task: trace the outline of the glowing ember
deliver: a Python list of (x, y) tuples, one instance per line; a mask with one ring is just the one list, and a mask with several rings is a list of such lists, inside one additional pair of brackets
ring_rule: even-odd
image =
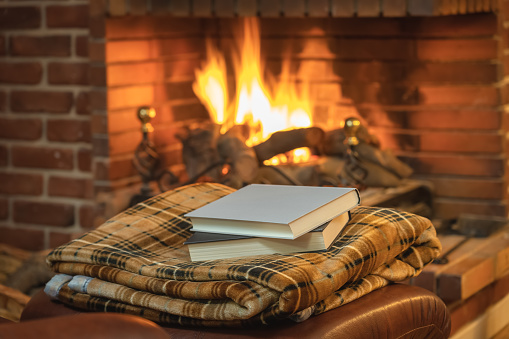
[[(234, 98), (230, 98), (227, 89), (227, 76), (224, 56), (215, 49), (211, 43), (207, 43), (207, 59), (200, 69), (195, 72), (196, 80), (193, 86), (193, 90), (208, 110), (212, 120), (221, 126), (221, 132), (224, 133), (234, 125), (245, 124), (250, 126), (250, 135), (246, 145), (251, 146), (264, 142), (273, 132), (313, 126), (311, 106), (307, 93), (308, 87), (304, 84), (300, 86), (300, 91), (291, 80), (288, 61), (283, 64), (283, 69), (278, 83), (267, 84), (264, 80), (262, 74), (262, 64), (260, 54), (260, 46), (258, 21), (253, 18), (244, 20), (244, 26), (243, 35), (237, 39), (238, 52), (234, 60), (236, 93)], [(293, 162), (301, 162), (309, 159), (310, 153), (307, 148), (295, 150), (291, 156)], [(271, 159), (266, 162), (274, 165), (286, 159)]]

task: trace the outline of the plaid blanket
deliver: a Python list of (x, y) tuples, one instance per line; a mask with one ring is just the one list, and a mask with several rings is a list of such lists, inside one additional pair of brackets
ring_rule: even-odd
[(136, 205), (111, 219), (98, 228), (67, 244), (55, 249), (48, 255), (47, 260), (52, 269), (59, 273), (46, 287), (46, 292), (66, 304), (83, 309), (134, 314), (164, 324), (178, 324), (196, 326), (247, 326), (273, 323), (288, 317), (303, 320), (313, 314), (319, 314), (340, 306), (392, 282), (405, 280), (420, 273), (424, 266), (438, 256), (441, 247), (434, 228), (428, 219), (412, 214), (389, 209), (370, 207), (359, 207), (352, 211), (352, 218), (342, 234), (328, 251), (245, 257), (211, 261), (191, 262), (184, 241), (190, 236), (191, 223), (182, 215), (232, 192), (231, 188), (219, 184), (201, 183), (187, 186), (164, 193)]

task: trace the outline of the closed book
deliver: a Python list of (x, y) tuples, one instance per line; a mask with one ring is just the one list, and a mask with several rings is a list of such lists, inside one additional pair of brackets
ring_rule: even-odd
[(305, 234), (295, 239), (287, 239), (267, 238), (243, 236), (213, 233), (195, 232), (185, 243), (188, 247), (190, 255), (192, 261), (198, 261), (222, 259), (246, 256), (276, 254), (274, 253), (285, 254), (300, 252), (319, 251), (327, 250), (337, 238), (350, 219), (350, 212), (346, 212)]
[(360, 202), (359, 192), (354, 188), (279, 185), (257, 184), (251, 184), (184, 215), (191, 219), (192, 225), (192, 231), (199, 232), (215, 233), (287, 239), (294, 239), (308, 232), (357, 206)]

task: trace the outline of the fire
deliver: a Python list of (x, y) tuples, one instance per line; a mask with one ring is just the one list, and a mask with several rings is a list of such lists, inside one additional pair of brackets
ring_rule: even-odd
[[(264, 81), (260, 47), (260, 35), (258, 21), (254, 18), (244, 19), (243, 35), (236, 39), (238, 51), (233, 56), (235, 75), (235, 93), (233, 98), (228, 92), (226, 65), (224, 56), (215, 48), (211, 42), (207, 42), (207, 59), (195, 73), (196, 79), (193, 85), (194, 92), (206, 107), (213, 121), (221, 126), (221, 132), (224, 133), (235, 125), (244, 124), (250, 126), (250, 135), (246, 143), (249, 147), (267, 140), (273, 132), (313, 126), (312, 112), (306, 84), (297, 87), (295, 83), (291, 78), (289, 61), (284, 61), (283, 70), (278, 81)], [(309, 159), (310, 153), (307, 148), (294, 150), (291, 156), (293, 162), (305, 161)], [(266, 162), (273, 165), (286, 161), (282, 156), (277, 159), (271, 159)]]

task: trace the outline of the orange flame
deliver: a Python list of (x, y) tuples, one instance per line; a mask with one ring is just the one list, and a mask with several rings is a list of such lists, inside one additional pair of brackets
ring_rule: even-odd
[[(195, 72), (196, 79), (192, 89), (208, 110), (212, 120), (221, 126), (221, 132), (224, 133), (234, 125), (245, 124), (250, 126), (250, 135), (246, 143), (250, 147), (266, 140), (274, 132), (312, 126), (312, 116), (311, 103), (308, 96), (308, 86), (302, 84), (299, 89), (291, 78), (289, 61), (284, 62), (279, 82), (273, 81), (268, 85), (264, 80), (262, 74), (263, 65), (261, 61), (259, 30), (258, 21), (254, 18), (248, 18), (244, 20), (243, 35), (236, 39), (239, 51), (234, 59), (236, 97), (230, 102), (227, 86), (226, 62), (224, 56), (208, 41), (207, 46), (207, 59), (200, 69)], [(305, 161), (309, 159), (310, 153), (308, 149), (293, 150), (293, 161)], [(270, 159), (267, 163), (276, 164), (283, 160)]]

